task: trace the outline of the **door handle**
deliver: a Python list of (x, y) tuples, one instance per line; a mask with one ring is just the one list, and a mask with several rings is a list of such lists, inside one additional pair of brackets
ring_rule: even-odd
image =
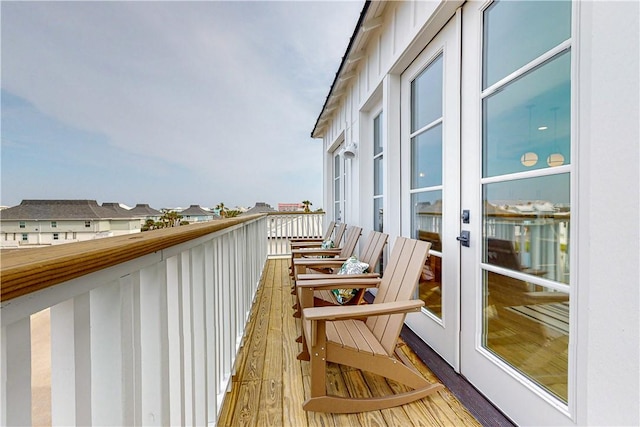
[(469, 247), (470, 245), (470, 232), (465, 230), (461, 231), (460, 236), (456, 237), (456, 241), (457, 239), (461, 244), (461, 245), (465, 247)]

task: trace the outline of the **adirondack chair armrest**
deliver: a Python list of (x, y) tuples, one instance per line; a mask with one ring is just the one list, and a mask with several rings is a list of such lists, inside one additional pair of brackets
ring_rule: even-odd
[(298, 247), (299, 246), (293, 246), (291, 251), (292, 255), (298, 255), (303, 256), (313, 254), (313, 252), (318, 251), (335, 250), (339, 248), (322, 248), (321, 244), (310, 245), (306, 245)]
[(304, 250), (320, 248), (322, 245), (322, 241), (317, 241), (319, 242), (292, 242), (291, 241), (290, 246), (292, 250)]
[(342, 280), (356, 278), (378, 278), (380, 277), (379, 273), (367, 273), (357, 274), (341, 275), (337, 274), (315, 273), (303, 273), (305, 274), (300, 274), (296, 277), (299, 281), (306, 280), (320, 280), (331, 279)]
[(346, 258), (332, 257), (334, 258), (294, 258), (294, 266), (317, 267), (317, 268), (324, 267), (340, 267), (348, 259)]
[(303, 244), (308, 242), (311, 243), (315, 243), (324, 241), (324, 237), (310, 237), (308, 238), (291, 238), (288, 240), (292, 243), (298, 244), (299, 243), (303, 243)]
[[(328, 268), (340, 268), (343, 264), (345, 262), (343, 258), (338, 258), (334, 257), (332, 258), (323, 258), (303, 259), (304, 261), (298, 261), (298, 263), (304, 263), (305, 265), (309, 265), (313, 264), (313, 266)], [(313, 263), (306, 263), (305, 261), (310, 261)]]
[(312, 307), (303, 309), (303, 319), (311, 321), (326, 321), (356, 319), (360, 319), (365, 317), (406, 313), (419, 311), (424, 305), (423, 300), (409, 300), (407, 301), (398, 301), (383, 303), (352, 306), (336, 306)]
[(330, 249), (311, 248), (307, 249), (292, 250), (292, 254), (296, 260), (301, 256), (321, 256), (325, 255), (330, 256), (334, 256), (339, 255), (342, 249), (338, 248)]
[(350, 288), (369, 288), (378, 287), (382, 279), (372, 277), (362, 278), (354, 278), (351, 276), (340, 276), (334, 275), (337, 277), (345, 277), (345, 279), (335, 279), (335, 278), (315, 280), (298, 280), (295, 286), (301, 289), (324, 290)]

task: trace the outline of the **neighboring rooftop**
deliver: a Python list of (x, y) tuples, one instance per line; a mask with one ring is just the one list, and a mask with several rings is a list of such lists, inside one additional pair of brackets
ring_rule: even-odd
[(162, 216), (163, 213), (160, 211), (150, 207), (148, 204), (137, 204), (134, 208), (129, 211), (134, 216), (138, 217), (157, 216)]
[(274, 212), (278, 212), (268, 204), (264, 202), (256, 202), (255, 206), (243, 213), (243, 215), (248, 215), (261, 213)]
[(109, 209), (113, 211), (117, 214), (124, 217), (131, 217), (133, 216), (130, 210), (123, 207), (120, 203), (114, 202), (106, 202), (102, 204), (102, 207)]
[(215, 213), (211, 211), (204, 209), (198, 205), (191, 205), (190, 207), (181, 211), (180, 214), (184, 216), (184, 215), (195, 216), (215, 216)]
[(2, 210), (0, 216), (1, 220), (37, 220), (42, 219), (46, 220), (69, 219), (101, 219), (120, 218), (127, 217), (132, 218), (131, 214), (124, 215), (112, 208), (100, 206), (95, 200), (23, 200), (20, 205)]

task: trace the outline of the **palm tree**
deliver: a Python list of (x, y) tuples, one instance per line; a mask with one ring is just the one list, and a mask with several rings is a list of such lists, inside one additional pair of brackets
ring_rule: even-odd
[(224, 217), (226, 217), (226, 213), (228, 210), (227, 206), (226, 208), (223, 202), (221, 202), (214, 208), (219, 211), (219, 216)]
[(310, 211), (310, 206), (313, 204), (310, 201), (306, 200), (305, 200), (300, 203), (304, 206), (304, 211), (305, 213), (309, 213)]
[(163, 214), (160, 218), (160, 222), (164, 224), (164, 228), (174, 227), (180, 225), (180, 221), (183, 217), (176, 212), (164, 209)]

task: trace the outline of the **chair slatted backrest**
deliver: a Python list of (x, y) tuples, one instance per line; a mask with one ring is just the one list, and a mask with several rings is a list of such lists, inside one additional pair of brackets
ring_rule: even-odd
[(350, 226), (347, 231), (345, 241), (338, 256), (341, 258), (347, 258), (353, 255), (358, 240), (362, 232), (362, 227)]
[(326, 230), (323, 236), (323, 240), (325, 240), (330, 239), (336, 225), (335, 221), (331, 221), (328, 225)]
[(369, 264), (369, 272), (374, 272), (379, 261), (384, 247), (387, 242), (388, 238), (387, 234), (375, 231), (371, 231), (368, 236), (364, 244), (362, 253), (360, 255), (360, 261)]
[(339, 223), (335, 229), (333, 240), (335, 247), (339, 247), (346, 230), (347, 226), (345, 223)]
[[(397, 237), (375, 298), (373, 304), (379, 303), (410, 300), (413, 296), (420, 277), (421, 272), (428, 255), (431, 243), (402, 237)], [(406, 314), (388, 315), (370, 317), (367, 321), (367, 325), (390, 356), (394, 351)]]

